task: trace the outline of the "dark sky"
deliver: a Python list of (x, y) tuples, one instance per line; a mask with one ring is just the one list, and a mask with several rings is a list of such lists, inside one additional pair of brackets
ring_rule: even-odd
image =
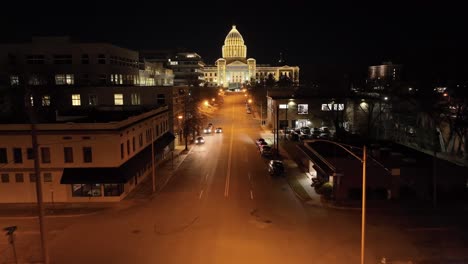
[(41, 1), (4, 8), (0, 20), (0, 42), (27, 40), (33, 35), (68, 35), (78, 40), (107, 42), (134, 49), (186, 48), (198, 52), (211, 65), (221, 54), (221, 47), (232, 24), (236, 24), (246, 43), (249, 57), (257, 58), (257, 63), (273, 63), (277, 60), (279, 52), (283, 52), (289, 65), (301, 66), (301, 79), (306, 81), (340, 79), (345, 75), (357, 80), (366, 74), (368, 65), (376, 65), (387, 59), (404, 65), (407, 80), (426, 78), (443, 80), (451, 78), (467, 78), (468, 44), (468, 14), (459, 4), (452, 4), (448, 1), (429, 1), (409, 0), (402, 2), (389, 0), (369, 2), (300, 1), (296, 0), (282, 1), (280, 5), (269, 1), (218, 1), (214, 2), (192, 1), (188, 5), (181, 1), (168, 1), (162, 5), (160, 1), (145, 2), (137, 1), (98, 3), (65, 1), (57, 4), (45, 4)]

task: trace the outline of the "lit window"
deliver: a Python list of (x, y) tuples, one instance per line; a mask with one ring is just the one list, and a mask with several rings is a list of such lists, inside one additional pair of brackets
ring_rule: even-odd
[(32, 96), (30, 96), (30, 106), (34, 106), (34, 97)]
[(288, 105), (286, 104), (279, 104), (279, 109), (287, 109), (288, 107)]
[(55, 77), (55, 81), (56, 85), (73, 85), (74, 83), (74, 75), (72, 74), (56, 74)]
[(131, 104), (134, 105), (140, 105), (140, 94), (134, 93), (132, 93), (131, 96)]
[(19, 85), (19, 76), (13, 75), (11, 76), (10, 77), (10, 83), (12, 86), (15, 85)]
[(123, 94), (114, 94), (114, 105), (123, 105)]
[(308, 104), (298, 104), (298, 114), (308, 114)]
[(42, 96), (42, 106), (50, 106), (50, 97), (49, 95), (46, 95)]
[(72, 105), (75, 106), (79, 106), (81, 105), (80, 94), (73, 94), (72, 97)]

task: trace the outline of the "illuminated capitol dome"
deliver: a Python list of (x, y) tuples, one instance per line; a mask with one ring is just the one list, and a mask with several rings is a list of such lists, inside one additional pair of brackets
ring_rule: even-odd
[(285, 75), (291, 79), (296, 85), (299, 81), (299, 67), (295, 66), (272, 66), (265, 64), (256, 64), (256, 60), (252, 58), (247, 59), (247, 47), (242, 36), (234, 24), (226, 37), (222, 49), (222, 58), (218, 59), (214, 65), (204, 67), (204, 78), (208, 86), (220, 86), (232, 88), (237, 88), (247, 82), (267, 79), (270, 74), (277, 80), (283, 75)]
[(237, 31), (236, 26), (233, 26), (231, 30), (226, 37), (225, 40), (224, 44), (222, 48), (222, 55), (224, 59), (229, 60), (244, 60), (245, 62), (247, 48), (244, 42), (242, 35)]

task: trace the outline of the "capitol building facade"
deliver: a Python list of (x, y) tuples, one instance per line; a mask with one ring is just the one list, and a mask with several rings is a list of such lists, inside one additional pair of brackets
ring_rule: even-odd
[(231, 88), (237, 88), (242, 86), (242, 84), (254, 81), (257, 82), (267, 79), (270, 74), (271, 74), (277, 82), (282, 76), (287, 76), (295, 84), (299, 83), (299, 66), (273, 66), (266, 64), (257, 64), (256, 60), (252, 58), (247, 58), (247, 49), (242, 36), (236, 28), (236, 26), (232, 26), (232, 28), (226, 37), (224, 44), (222, 47), (222, 57), (217, 60), (214, 65), (208, 65), (204, 67), (203, 72), (206, 85), (211, 86), (219, 86)]

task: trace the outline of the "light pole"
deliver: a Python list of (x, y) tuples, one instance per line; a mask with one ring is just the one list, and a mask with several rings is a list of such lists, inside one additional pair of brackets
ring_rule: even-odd
[[(358, 156), (351, 151), (344, 147), (354, 147), (352, 146), (338, 143), (333, 141), (318, 139), (312, 140), (306, 140), (305, 143), (310, 142), (327, 142), (335, 145), (341, 148), (350, 154), (355, 158), (362, 162), (362, 206), (361, 229), (361, 264), (364, 264), (365, 248), (365, 223), (366, 217), (365, 219), (366, 213), (366, 165), (367, 161), (366, 146), (363, 146), (363, 154), (362, 158)], [(384, 169), (387, 169), (380, 164)]]

